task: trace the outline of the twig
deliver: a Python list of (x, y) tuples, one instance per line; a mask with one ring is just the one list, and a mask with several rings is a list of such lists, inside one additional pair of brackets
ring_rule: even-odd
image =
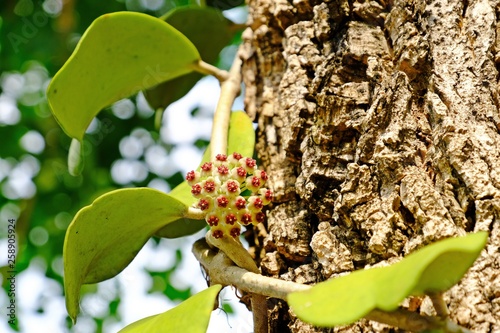
[(373, 310), (368, 314), (364, 318), (375, 321), (403, 329), (408, 331), (417, 332), (432, 330), (440, 330), (447, 333), (472, 333), (471, 331), (454, 323), (448, 319), (444, 320), (437, 317), (427, 316), (401, 308), (391, 312), (382, 311), (377, 309)]
[(235, 266), (231, 260), (221, 251), (217, 253), (211, 249), (204, 239), (200, 239), (193, 244), (193, 252), (198, 261), (204, 266), (209, 273), (212, 282), (227, 285), (234, 285), (239, 289), (251, 293), (255, 293), (275, 298), (286, 299), (286, 295), (292, 292), (307, 290), (310, 286), (263, 276), (262, 275), (250, 272), (246, 269)]
[(433, 329), (448, 333), (472, 333), (471, 331), (454, 323), (448, 319), (444, 319), (424, 315), (404, 309), (400, 308), (394, 311), (388, 312), (375, 309), (365, 316), (366, 319), (389, 325), (400, 328), (407, 331), (418, 332), (433, 330)]
[(444, 319), (449, 316), (449, 312), (446, 304), (443, 298), (443, 294), (441, 293), (432, 293), (428, 295), (432, 302), (438, 317), (442, 318), (440, 319)]
[[(311, 286), (297, 283), (263, 276), (259, 274), (253, 273), (246, 269), (235, 266), (232, 261), (225, 253), (221, 251), (217, 253), (209, 247), (205, 239), (200, 239), (193, 244), (193, 252), (198, 261), (205, 267), (210, 276), (212, 282), (224, 285), (232, 285), (241, 290), (254, 294), (258, 294), (281, 299), (286, 301), (289, 293), (308, 290)], [(460, 326), (448, 319), (443, 320), (442, 318), (427, 316), (401, 308), (391, 312), (388, 312), (376, 309), (367, 314), (364, 318), (410, 331), (417, 332), (427, 330), (440, 329), (444, 332), (451, 333), (473, 333), (469, 330)]]
[(241, 88), (241, 66), (242, 62), (237, 53), (229, 73), (229, 77), (221, 83), (221, 91), (218, 103), (214, 115), (211, 137), (210, 143), (211, 151), (211, 160), (215, 160), (216, 154), (226, 154), (227, 152), (228, 131), (231, 109), (235, 99), (240, 92)]
[(414, 332), (419, 332), (428, 329), (438, 329), (442, 327), (442, 323), (440, 323), (438, 318), (421, 315), (415, 312), (414, 312), (401, 308), (391, 312), (387, 312), (375, 309), (366, 315), (365, 318), (371, 320), (383, 323), (395, 327)]

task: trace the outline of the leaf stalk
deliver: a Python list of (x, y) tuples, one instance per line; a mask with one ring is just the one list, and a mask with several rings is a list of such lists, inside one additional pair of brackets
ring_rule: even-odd
[(207, 75), (211, 75), (217, 78), (221, 83), (224, 82), (229, 79), (229, 75), (230, 75), (227, 71), (219, 69), (217, 67), (203, 61), (203, 60), (199, 60), (193, 64), (193, 69), (196, 71), (202, 74)]

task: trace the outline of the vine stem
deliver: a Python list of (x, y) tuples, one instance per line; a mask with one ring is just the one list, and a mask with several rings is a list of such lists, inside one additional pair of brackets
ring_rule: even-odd
[[(217, 252), (212, 249), (205, 239), (200, 239), (193, 244), (192, 250), (196, 258), (205, 268), (209, 275), (212, 284), (232, 285), (239, 289), (254, 295), (258, 294), (261, 295), (281, 299), (287, 301), (287, 297), (289, 293), (309, 290), (311, 286), (264, 276), (250, 270), (233, 265), (234, 260), (227, 255), (224, 251)], [(444, 332), (449, 333), (473, 333), (469, 330), (460, 326), (448, 319), (424, 315), (401, 308), (389, 312), (376, 309), (367, 314), (364, 318), (397, 327), (404, 330), (416, 332), (427, 330), (440, 329)], [(224, 245), (214, 244), (219, 245), (224, 249)], [(254, 327), (254, 332), (258, 332)]]
[(251, 293), (256, 293), (267, 296), (276, 298), (285, 299), (287, 294), (293, 292), (306, 290), (310, 289), (310, 286), (263, 276), (262, 275), (234, 265), (232, 260), (223, 252), (216, 252), (210, 248), (205, 239), (200, 239), (193, 244), (193, 252), (198, 261), (205, 267), (210, 276), (211, 283), (219, 283), (223, 285), (234, 285), (239, 289)]
[[(221, 90), (217, 106), (215, 110), (211, 135), (210, 146), (210, 158), (213, 162), (216, 158), (217, 154), (227, 154), (228, 135), (231, 109), (235, 99), (239, 94), (241, 89), (241, 68), (242, 62), (237, 52), (228, 76), (226, 71), (221, 71), (211, 65), (201, 62), (197, 63), (195, 69), (206, 74), (211, 74), (217, 77), (221, 83)], [(221, 250), (220, 254), (226, 256), (240, 267), (248, 271), (259, 274), (259, 270), (253, 259), (239, 241), (229, 237), (224, 237), (220, 239), (215, 239), (209, 230), (206, 236), (206, 240), (213, 246)], [(252, 293), (251, 301), (255, 333), (268, 333), (267, 306), (267, 297), (257, 293)], [(187, 215), (195, 216), (198, 212), (189, 209)]]
[(211, 160), (215, 160), (216, 154), (227, 154), (228, 133), (231, 109), (235, 99), (239, 94), (241, 89), (241, 68), (242, 62), (239, 56), (239, 52), (237, 52), (228, 76), (227, 79), (221, 82), (221, 90), (217, 106), (215, 110), (211, 135), (210, 145), (211, 149)]
[(431, 300), (435, 309), (437, 316), (443, 319), (447, 318), (449, 316), (449, 312), (445, 300), (444, 302), (443, 293), (432, 293), (428, 295)]
[[(214, 238), (209, 230), (206, 235), (205, 239), (207, 243), (221, 250), (218, 260), (215, 260), (216, 264), (215, 267), (224, 267), (229, 266), (223, 264), (219, 265), (216, 261), (228, 262), (233, 268), (242, 269), (246, 272), (249, 272), (257, 276), (262, 276), (254, 260), (243, 246), (239, 240), (234, 238), (225, 236), (221, 238)], [(254, 322), (254, 333), (268, 333), (267, 304), (267, 298), (265, 294), (252, 292), (251, 301), (252, 310)], [(233, 262), (239, 267), (232, 266)]]

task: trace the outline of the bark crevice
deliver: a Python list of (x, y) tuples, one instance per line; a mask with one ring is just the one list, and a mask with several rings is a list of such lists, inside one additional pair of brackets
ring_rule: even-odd
[[(258, 0), (249, 2), (250, 13), (249, 28), (244, 32), (243, 76), (246, 87), (245, 108), (258, 124), (257, 153), (270, 175), (269, 186), (276, 192), (276, 200), (268, 215), (267, 233), (263, 246), (255, 251), (263, 251), (261, 266), (264, 273), (287, 280), (313, 283), (371, 265), (385, 265), (435, 240), (480, 230), (489, 230), (491, 235), (488, 247), (469, 274), (444, 296), (453, 320), (476, 331), (500, 330), (500, 226), (500, 128), (498, 87), (500, 10), (497, 1), (474, 0), (467, 3), (457, 0), (371, 2), (337, 0), (325, 2), (303, 0), (291, 2), (285, 1)], [(281, 301), (270, 300), (269, 307), (272, 332), (325, 332), (299, 321)], [(336, 332), (381, 332), (389, 330), (386, 326), (363, 320), (350, 326), (332, 329)], [(431, 301), (425, 301), (416, 308), (423, 313), (433, 314)]]

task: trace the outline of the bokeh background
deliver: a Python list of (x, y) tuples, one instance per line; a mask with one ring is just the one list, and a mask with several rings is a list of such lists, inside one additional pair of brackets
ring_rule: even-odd
[[(87, 285), (82, 288), (82, 314), (74, 327), (66, 314), (63, 292), (63, 274), (62, 251), (65, 231), (77, 211), (103, 193), (117, 188), (147, 186), (167, 192), (181, 182), (185, 173), (197, 166), (210, 135), (211, 120), (219, 91), (217, 80), (209, 77), (202, 79), (188, 95), (169, 106), (161, 116), (149, 107), (142, 93), (120, 101), (100, 113), (89, 126), (86, 137), (85, 168), (81, 177), (69, 176), (66, 163), (70, 140), (62, 131), (52, 116), (46, 100), (45, 90), (51, 78), (68, 58), (85, 30), (95, 18), (106, 13), (125, 10), (143, 12), (158, 17), (175, 7), (197, 2), (184, 0), (0, 0), (0, 268), (3, 289), (0, 293), (0, 332), (52, 332), (117, 332), (127, 324), (147, 316), (165, 311), (207, 286), (199, 265), (190, 252), (192, 242), (203, 235), (204, 231), (189, 237), (177, 239), (151, 239), (129, 267), (115, 278), (95, 285)], [(251, 315), (239, 302), (230, 288), (226, 288), (220, 296), (220, 309), (213, 312), (208, 332), (252, 332)], [(9, 327), (6, 307), (9, 301), (7, 294), (7, 225), (9, 219), (15, 219), (17, 235), (16, 284), (16, 302), (17, 326)], [(224, 15), (237, 23), (245, 23), (246, 10), (240, 1), (234, 1), (225, 7)], [(230, 45), (222, 50), (217, 66), (228, 70), (240, 40), (239, 33)], [(235, 107), (242, 108), (242, 101), (238, 98)]]

